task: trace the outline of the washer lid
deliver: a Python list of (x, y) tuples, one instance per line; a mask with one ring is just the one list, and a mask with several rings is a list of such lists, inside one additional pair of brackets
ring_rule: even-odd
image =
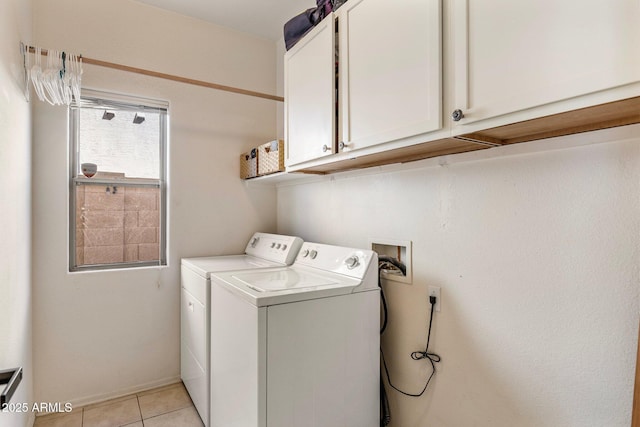
[(268, 306), (340, 295), (350, 294), (362, 283), (360, 280), (330, 272), (318, 272), (318, 270), (303, 266), (293, 266), (270, 269), (264, 269), (249, 271), (239, 271), (212, 273), (211, 278), (212, 285), (218, 284), (232, 293), (258, 307)]
[(284, 270), (266, 271), (241, 273), (233, 275), (232, 277), (245, 284), (251, 288), (259, 292), (293, 290), (313, 287), (333, 285), (339, 285), (340, 282), (327, 276), (324, 276), (304, 271), (296, 271), (289, 268)]
[(192, 270), (201, 276), (208, 279), (212, 272), (217, 272), (237, 270), (245, 270), (261, 268), (278, 267), (284, 264), (273, 262), (247, 255), (230, 255), (228, 256), (215, 256), (209, 257), (187, 258), (182, 258), (182, 266)]

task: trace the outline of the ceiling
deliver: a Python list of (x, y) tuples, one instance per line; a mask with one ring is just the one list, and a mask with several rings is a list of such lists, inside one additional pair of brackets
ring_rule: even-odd
[(143, 3), (210, 22), (219, 25), (273, 40), (277, 40), (283, 37), (283, 26), (286, 21), (308, 8), (315, 6), (315, 0), (183, 0), (137, 0)]

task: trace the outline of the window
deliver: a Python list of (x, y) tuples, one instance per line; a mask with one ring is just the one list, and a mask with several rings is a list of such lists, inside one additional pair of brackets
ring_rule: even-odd
[(70, 220), (69, 269), (75, 271), (157, 265), (166, 265), (166, 169), (167, 103), (83, 90), (81, 102), (70, 108)]

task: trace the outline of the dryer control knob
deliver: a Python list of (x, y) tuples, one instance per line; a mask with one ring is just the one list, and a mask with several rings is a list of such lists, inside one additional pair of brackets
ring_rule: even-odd
[(280, 249), (282, 245), (279, 243), (276, 245), (276, 249)]
[(275, 242), (273, 243), (272, 243), (270, 247), (273, 248), (277, 245), (276, 244)]
[(311, 250), (310, 254), (310, 258), (313, 259), (315, 259), (317, 256), (317, 251), (315, 250)]
[(305, 249), (306, 250), (302, 251), (301, 255), (303, 256), (301, 257), (307, 257), (309, 254), (309, 250)]
[(259, 237), (254, 237), (251, 242), (250, 245), (251, 247), (255, 248), (259, 240)]
[(352, 256), (348, 258), (347, 258), (344, 262), (348, 269), (352, 269), (358, 266), (359, 264), (359, 260), (357, 256)]
[(287, 249), (287, 245), (285, 243), (284, 245), (283, 243), (282, 248), (283, 251)]

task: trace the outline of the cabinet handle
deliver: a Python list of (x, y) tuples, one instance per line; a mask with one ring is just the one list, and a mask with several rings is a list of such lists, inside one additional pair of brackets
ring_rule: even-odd
[(325, 144), (324, 146), (323, 144), (322, 151), (325, 152), (329, 151), (329, 147)]
[(453, 121), (458, 122), (456, 121), (460, 121), (463, 117), (464, 119), (464, 114), (462, 110), (458, 109), (454, 110), (451, 116)]
[(342, 150), (346, 148), (347, 146), (348, 148), (348, 143), (347, 145), (344, 141), (340, 141), (339, 144), (339, 149)]

